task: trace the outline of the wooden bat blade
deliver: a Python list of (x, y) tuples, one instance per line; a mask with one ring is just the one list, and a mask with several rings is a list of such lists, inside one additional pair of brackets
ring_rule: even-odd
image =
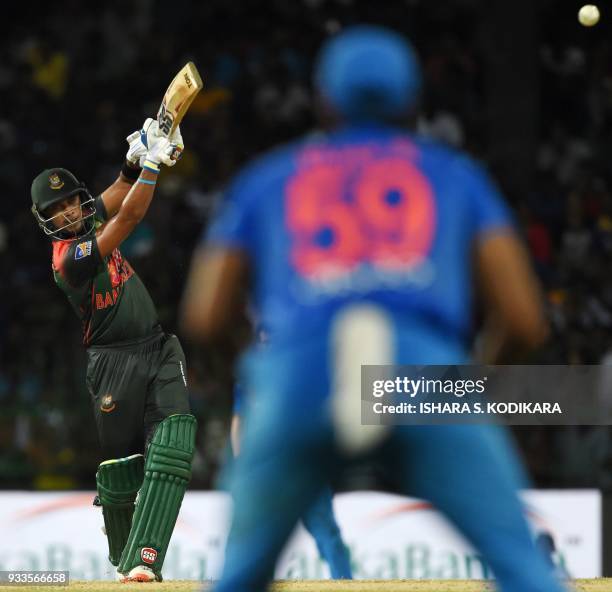
[(165, 93), (157, 115), (158, 126), (160, 134), (168, 138), (180, 123), (195, 97), (202, 88), (203, 84), (201, 77), (194, 63), (189, 61), (177, 74), (168, 87)]

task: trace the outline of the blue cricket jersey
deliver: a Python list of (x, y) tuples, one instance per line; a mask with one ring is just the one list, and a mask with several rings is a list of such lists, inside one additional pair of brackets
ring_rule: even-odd
[(482, 167), (458, 151), (396, 129), (379, 126), (358, 126), (313, 136), (271, 152), (247, 165), (232, 182), (220, 211), (203, 238), (209, 243), (245, 252), (253, 274), (252, 306), (259, 320), (273, 336), (272, 348), (278, 351), (327, 334), (332, 317), (344, 305), (363, 301), (376, 304), (388, 312), (396, 327), (404, 327), (407, 338), (403, 343), (403, 363), (465, 363), (472, 334), (473, 306), (473, 275), (472, 252), (476, 239), (486, 233), (510, 228), (513, 223), (509, 210)]

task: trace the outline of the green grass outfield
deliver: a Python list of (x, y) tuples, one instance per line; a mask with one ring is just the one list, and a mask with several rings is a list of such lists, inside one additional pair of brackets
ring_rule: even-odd
[[(492, 584), (476, 581), (460, 580), (360, 580), (356, 581), (310, 580), (300, 581), (278, 581), (271, 588), (271, 592), (482, 592), (496, 590)], [(145, 584), (134, 583), (126, 584), (108, 581), (74, 581), (68, 586), (0, 586), (3, 591), (11, 589), (15, 592), (58, 592), (62, 591), (77, 592), (130, 592), (137, 590), (150, 589), (154, 592), (190, 592), (200, 589), (200, 584), (193, 581), (175, 580), (161, 583)], [(572, 582), (570, 590), (577, 592), (612, 592), (612, 578), (602, 578), (600, 579), (576, 580)]]

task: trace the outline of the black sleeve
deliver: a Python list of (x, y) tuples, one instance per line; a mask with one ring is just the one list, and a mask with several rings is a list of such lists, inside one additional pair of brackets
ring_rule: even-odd
[(105, 222), (108, 220), (108, 216), (104, 202), (101, 194), (96, 197), (94, 202), (96, 211), (95, 219), (101, 222)]
[(62, 259), (61, 272), (68, 283), (74, 286), (79, 286), (95, 276), (98, 272), (99, 268), (104, 262), (99, 252), (96, 236), (92, 234), (91, 236), (73, 241), (66, 250)]

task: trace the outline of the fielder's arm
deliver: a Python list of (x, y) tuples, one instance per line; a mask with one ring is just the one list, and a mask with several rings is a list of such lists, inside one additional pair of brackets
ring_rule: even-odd
[(490, 364), (507, 362), (514, 357), (539, 346), (548, 338), (549, 329), (542, 305), (543, 300), (539, 284), (531, 266), (525, 247), (514, 233), (513, 232), (493, 233), (482, 238), (476, 244), (476, 267), (480, 292), (483, 299), (487, 316), (479, 354), (480, 362)]
[(181, 317), (180, 321), (182, 330), (187, 337), (195, 341), (209, 341), (219, 337), (222, 332), (243, 316), (245, 293), (248, 276), (248, 267), (247, 258), (241, 250), (219, 247), (205, 247), (196, 251), (191, 266), (181, 308)]

